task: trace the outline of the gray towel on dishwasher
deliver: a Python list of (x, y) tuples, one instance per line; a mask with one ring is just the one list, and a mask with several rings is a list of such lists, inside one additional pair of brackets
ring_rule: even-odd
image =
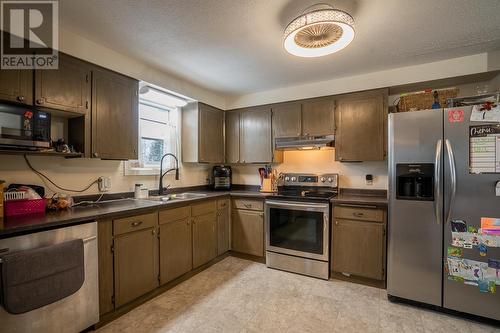
[(1, 275), (2, 286), (1, 290), (3, 307), (11, 314), (21, 314), (58, 301), (78, 291), (83, 284), (85, 278), (84, 265), (84, 247), (82, 238), (58, 244), (39, 248), (10, 253), (2, 256)]

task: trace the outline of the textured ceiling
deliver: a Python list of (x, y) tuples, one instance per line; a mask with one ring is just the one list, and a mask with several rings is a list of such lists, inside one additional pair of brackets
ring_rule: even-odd
[(337, 7), (349, 11), (355, 19), (356, 37), (351, 45), (338, 53), (320, 58), (300, 58), (289, 55), (282, 47), (282, 33), (287, 23), (302, 12), (307, 6), (323, 1), (297, 0), (60, 0), (60, 18), (62, 27), (201, 86), (225, 94), (236, 95), (352, 75), (500, 49), (500, 0), (344, 0), (329, 2)]

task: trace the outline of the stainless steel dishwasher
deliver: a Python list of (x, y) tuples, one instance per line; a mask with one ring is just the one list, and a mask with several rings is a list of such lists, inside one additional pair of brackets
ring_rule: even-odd
[[(18, 333), (33, 332), (43, 333), (48, 332), (79, 332), (88, 328), (99, 321), (98, 280), (97, 222), (91, 222), (83, 224), (8, 238), (0, 240), (0, 255), (13, 252), (33, 249), (58, 244), (77, 239), (82, 239), (84, 246), (84, 282), (80, 289), (73, 294), (56, 302), (22, 314), (10, 314), (0, 305), (0, 332)], [(54, 284), (54, 288), (59, 287)]]

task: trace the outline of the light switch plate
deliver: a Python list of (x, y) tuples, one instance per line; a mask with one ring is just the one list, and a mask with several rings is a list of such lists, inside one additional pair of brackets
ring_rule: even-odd
[(98, 182), (98, 188), (100, 192), (106, 192), (110, 190), (111, 188), (111, 178), (109, 177), (99, 177)]

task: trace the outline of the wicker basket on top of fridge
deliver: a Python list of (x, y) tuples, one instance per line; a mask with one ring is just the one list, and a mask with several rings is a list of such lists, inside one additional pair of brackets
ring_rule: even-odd
[(458, 96), (459, 90), (458, 88), (449, 88), (447, 89), (428, 90), (407, 94), (403, 94), (399, 99), (397, 103), (397, 112), (405, 112), (412, 111), (425, 110), (435, 108), (441, 108), (446, 107), (447, 99), (451, 98), (455, 98)]

